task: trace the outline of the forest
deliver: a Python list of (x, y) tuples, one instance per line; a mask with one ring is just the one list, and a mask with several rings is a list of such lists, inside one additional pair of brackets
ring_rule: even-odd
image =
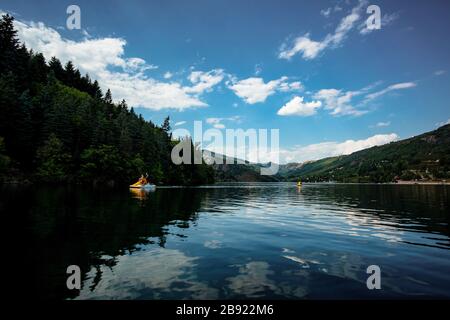
[(214, 169), (204, 163), (200, 165), (174, 165), (170, 158), (171, 150), (178, 141), (172, 137), (169, 117), (159, 126), (145, 119), (128, 106), (125, 100), (114, 104), (110, 89), (103, 93), (98, 82), (90, 78), (88, 74), (83, 75), (70, 60), (64, 66), (56, 56), (47, 61), (41, 53), (30, 50), (18, 39), (13, 16), (3, 15), (0, 20), (0, 182), (7, 183), (78, 183), (118, 185), (131, 183), (142, 174), (148, 173), (151, 182), (158, 184), (185, 185), (214, 183)]
[(289, 181), (301, 180), (307, 182), (327, 182), (331, 181), (338, 182), (365, 183), (382, 183), (404, 181), (442, 181), (450, 179), (450, 125), (445, 125), (437, 129), (411, 138), (363, 150), (350, 154), (308, 162), (293, 170), (287, 170), (281, 175), (281, 179)]

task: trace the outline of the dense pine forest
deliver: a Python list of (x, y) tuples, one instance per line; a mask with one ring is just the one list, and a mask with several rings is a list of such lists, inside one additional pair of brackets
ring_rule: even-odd
[(97, 81), (92, 81), (88, 74), (84, 75), (69, 61), (64, 65), (54, 56), (47, 62), (42, 54), (28, 49), (18, 39), (13, 23), (14, 19), (9, 15), (4, 15), (0, 20), (0, 182), (88, 183), (101, 184), (127, 184), (135, 180), (139, 175), (147, 173), (151, 181), (158, 184), (170, 184), (193, 185), (211, 183), (214, 179), (213, 169), (205, 164), (199, 165), (176, 165), (171, 162), (170, 155), (172, 148), (178, 142), (171, 138), (169, 117), (160, 127), (145, 119), (127, 106), (126, 101), (114, 104), (110, 90), (103, 94)]

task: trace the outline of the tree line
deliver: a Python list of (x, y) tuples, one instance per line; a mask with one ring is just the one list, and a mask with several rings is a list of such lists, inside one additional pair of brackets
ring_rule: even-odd
[(349, 155), (328, 158), (308, 163), (298, 169), (287, 173), (286, 180), (301, 180), (309, 182), (320, 182), (329, 181), (362, 183), (373, 182), (379, 183), (392, 182), (403, 180), (416, 181), (428, 181), (433, 180), (438, 181), (450, 179), (450, 125), (445, 125), (435, 130), (407, 139), (359, 151)]
[(19, 41), (13, 24), (14, 18), (9, 15), (3, 15), (0, 20), (0, 181), (7, 182), (34, 181), (56, 183), (131, 183), (138, 175), (148, 173), (151, 181), (160, 184), (169, 184), (192, 185), (211, 183), (215, 180), (213, 168), (205, 164), (197, 165), (174, 165), (170, 158), (171, 150), (178, 141), (172, 138), (169, 117), (160, 127), (147, 120), (127, 106), (125, 99), (118, 103), (114, 103), (109, 89), (103, 94), (98, 82), (90, 78), (88, 74), (82, 75), (70, 60), (64, 66), (59, 59), (54, 56), (47, 62), (42, 53), (34, 52)]

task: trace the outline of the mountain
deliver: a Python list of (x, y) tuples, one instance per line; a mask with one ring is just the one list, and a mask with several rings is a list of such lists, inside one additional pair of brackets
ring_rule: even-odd
[[(260, 171), (265, 165), (242, 160), (211, 152), (211, 157), (204, 157), (206, 163), (211, 163), (215, 173), (214, 178), (216, 182), (275, 182), (279, 181), (277, 176), (260, 175)], [(222, 159), (222, 164), (217, 164), (219, 159)], [(212, 163), (214, 159), (217, 163)]]
[[(325, 158), (320, 160), (301, 163), (291, 163), (279, 166), (279, 172), (273, 176), (260, 176), (260, 169), (266, 165), (247, 162), (240, 164), (236, 164), (238, 159), (213, 154), (213, 157), (223, 157), (224, 164), (213, 164), (216, 181), (251, 182), (297, 181), (314, 182), (332, 181), (341, 182), (356, 182), (365, 183), (374, 182), (378, 183), (399, 181), (400, 180), (410, 181), (414, 180), (425, 181), (450, 179), (450, 125), (446, 125), (436, 130), (407, 139), (363, 150), (347, 155)], [(225, 164), (226, 159), (233, 164)]]
[(303, 181), (325, 181), (348, 182), (391, 182), (401, 180), (441, 180), (450, 178), (450, 125), (446, 125), (435, 130), (407, 139), (359, 151), (349, 155), (328, 158), (301, 164), (290, 164), (282, 166), (278, 175), (281, 180), (294, 181), (299, 179)]

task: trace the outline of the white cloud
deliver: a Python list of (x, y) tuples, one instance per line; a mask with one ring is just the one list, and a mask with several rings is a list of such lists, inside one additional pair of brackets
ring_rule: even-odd
[(221, 120), (221, 118), (207, 118), (206, 121), (208, 124), (215, 124), (220, 122)]
[(168, 72), (165, 72), (163, 76), (165, 78), (163, 79), (168, 79), (172, 78), (173, 74), (171, 72), (167, 71)]
[(320, 108), (322, 104), (320, 101), (304, 102), (304, 97), (295, 96), (292, 100), (287, 103), (281, 108), (278, 110), (277, 114), (281, 116), (297, 115), (298, 116), (310, 116), (316, 114), (316, 109)]
[(323, 16), (328, 18), (330, 16), (332, 9), (331, 7), (330, 7), (326, 9), (322, 9), (320, 12), (321, 16), (322, 14)]
[(298, 53), (302, 55), (303, 59), (308, 60), (316, 58), (317, 56), (326, 46), (323, 42), (314, 41), (309, 38), (309, 34), (304, 35), (306, 36), (299, 37), (294, 40), (294, 45), (290, 49), (286, 49), (286, 45), (282, 46), (279, 54), (279, 58), (288, 60)]
[(217, 129), (224, 129), (225, 127), (225, 125), (221, 123), (216, 123), (218, 124), (214, 124), (213, 127)]
[(450, 117), (447, 121), (443, 122), (436, 123), (436, 126), (439, 127), (450, 124)]
[(264, 102), (267, 98), (269, 96), (275, 93), (276, 89), (280, 82), (280, 79), (276, 80), (269, 81), (268, 83), (264, 83), (263, 79), (261, 78), (252, 77), (252, 78), (245, 79), (237, 82), (229, 86), (230, 89), (235, 92), (236, 95), (244, 100), (247, 104), (254, 104), (260, 102)]
[(257, 76), (262, 72), (262, 66), (260, 64), (256, 64), (254, 68), (254, 75)]
[(239, 116), (233, 116), (231, 117), (222, 118), (216, 117), (207, 118), (205, 122), (213, 126), (214, 128), (219, 129), (224, 129), (225, 127), (225, 125), (221, 122), (225, 121), (234, 122), (239, 122), (241, 121), (241, 117)]
[(70, 60), (79, 68), (81, 73), (89, 73), (90, 77), (99, 81), (104, 92), (110, 88), (117, 100), (126, 99), (130, 106), (141, 107), (157, 110), (168, 108), (182, 110), (187, 108), (208, 106), (200, 98), (201, 94), (208, 91), (221, 80), (220, 70), (218, 69), (207, 72), (198, 72), (191, 77), (196, 78), (192, 86), (185, 86), (176, 82), (165, 83), (149, 77), (144, 72), (157, 68), (156, 66), (149, 64), (143, 59), (135, 57), (125, 57), (125, 51), (126, 41), (121, 38), (86, 38), (78, 42), (64, 38), (54, 29), (46, 26), (42, 23), (27, 23), (16, 20), (15, 25), (18, 31), (19, 39), (27, 45), (27, 47), (44, 54), (47, 59), (56, 56), (64, 63)]
[(176, 126), (180, 126), (186, 124), (186, 121), (181, 121), (177, 122), (173, 125), (176, 127)]
[(86, 29), (84, 29), (83, 28), (82, 33), (86, 38), (91, 38), (92, 37)]
[(408, 89), (416, 86), (416, 82), (408, 82), (393, 84), (382, 90), (373, 93), (374, 89), (382, 83), (378, 81), (356, 91), (346, 91), (332, 88), (328, 89), (322, 89), (313, 94), (312, 97), (317, 100), (322, 101), (325, 110), (330, 110), (330, 115), (341, 116), (345, 115), (360, 116), (369, 112), (363, 108), (367, 103), (391, 91)]
[(293, 162), (297, 162), (301, 163), (307, 161), (317, 160), (334, 156), (347, 155), (370, 147), (383, 145), (398, 140), (399, 136), (394, 133), (389, 134), (382, 134), (374, 135), (365, 139), (357, 140), (348, 140), (341, 142), (331, 141), (290, 148), (273, 149), (269, 146), (266, 148), (255, 146), (251, 146), (247, 144), (241, 145), (236, 145), (233, 143), (220, 144), (215, 141), (205, 146), (205, 149), (232, 157), (237, 157), (241, 159), (256, 163), (264, 163), (270, 161), (282, 164)]
[(405, 82), (403, 83), (399, 83), (391, 85), (384, 89), (377, 92), (373, 93), (367, 95), (366, 98), (365, 102), (368, 102), (388, 93), (392, 91), (401, 90), (412, 88), (417, 86), (418, 85), (414, 82)]
[(336, 89), (321, 89), (313, 95), (314, 99), (323, 101), (325, 109), (331, 111), (330, 114), (333, 115), (351, 115), (358, 116), (367, 112), (363, 110), (358, 110), (352, 106), (351, 102), (352, 98), (356, 96), (361, 94), (361, 91), (344, 91)]
[(391, 122), (389, 121), (385, 122), (378, 122), (377, 125), (376, 123), (374, 127), (380, 128), (381, 127), (387, 127), (391, 125)]
[(309, 33), (295, 39), (289, 47), (285, 42), (281, 47), (278, 57), (281, 59), (291, 59), (294, 55), (299, 54), (301, 55), (303, 59), (308, 60), (316, 58), (326, 48), (339, 46), (344, 39), (345, 39), (348, 32), (352, 30), (356, 22), (360, 19), (363, 7), (367, 4), (367, 0), (360, 0), (357, 6), (352, 9), (351, 13), (346, 16), (341, 20), (334, 33), (329, 34), (321, 41), (316, 41), (311, 39)]
[(360, 150), (389, 143), (398, 140), (399, 136), (394, 133), (389, 134), (381, 134), (372, 136), (366, 139), (358, 140), (347, 140), (343, 142), (337, 142), (333, 141), (314, 144), (288, 149), (284, 149), (280, 150), (280, 158), (282, 163), (295, 162), (303, 162), (312, 160), (316, 160), (328, 157), (343, 155), (347, 155)]
[(300, 81), (296, 81), (291, 83), (285, 82), (280, 83), (278, 90), (282, 92), (296, 91), (300, 91), (303, 90), (303, 86)]
[(253, 77), (242, 80), (238, 80), (234, 79), (228, 85), (229, 89), (231, 89), (238, 97), (242, 98), (245, 102), (249, 104), (253, 104), (265, 101), (268, 97), (272, 95), (277, 91), (284, 91), (282, 92), (301, 90), (302, 86), (300, 82), (287, 83), (288, 77), (285, 76), (278, 79), (270, 81), (266, 83), (264, 82), (263, 78)]
[(148, 65), (145, 60), (144, 60), (140, 58), (134, 57), (133, 58), (129, 58), (125, 60), (125, 70), (131, 72), (135, 72), (135, 71), (139, 72), (143, 72), (147, 70), (151, 70), (156, 69), (159, 67), (152, 65)]
[(196, 71), (192, 71), (188, 78), (192, 82), (193, 86), (189, 88), (186, 88), (186, 92), (193, 93), (199, 93), (206, 92), (210, 91), (213, 87), (222, 81), (224, 77), (224, 71), (221, 69), (214, 69), (208, 72)]
[(436, 76), (440, 76), (446, 73), (446, 71), (444, 70), (438, 70), (434, 72), (435, 77)]

